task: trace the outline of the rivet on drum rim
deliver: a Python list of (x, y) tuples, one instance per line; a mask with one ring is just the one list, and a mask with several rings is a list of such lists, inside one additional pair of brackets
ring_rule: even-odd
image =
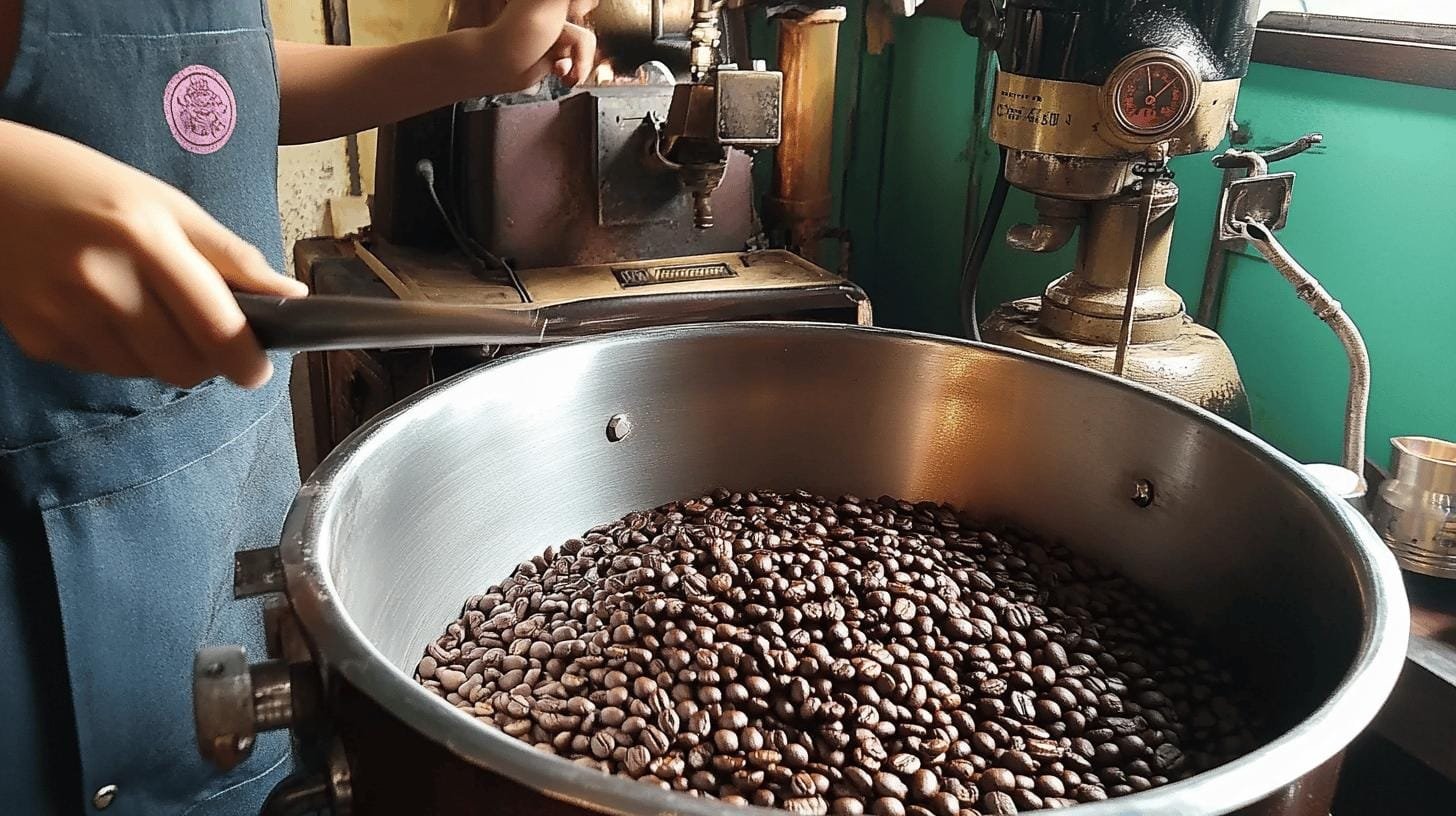
[(93, 796), (93, 806), (99, 810), (106, 810), (114, 801), (118, 791), (117, 785), (112, 785), (106, 785), (98, 789)]
[(621, 441), (631, 434), (633, 430), (633, 426), (629, 417), (624, 414), (618, 414), (611, 417), (607, 425), (606, 434), (609, 441), (614, 443)]
[(1146, 508), (1154, 502), (1155, 494), (1153, 483), (1145, 479), (1139, 479), (1134, 483), (1131, 499), (1137, 506)]

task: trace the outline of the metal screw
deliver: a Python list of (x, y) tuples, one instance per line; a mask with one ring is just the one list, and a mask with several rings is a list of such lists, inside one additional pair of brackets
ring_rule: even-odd
[(1138, 479), (1134, 485), (1131, 499), (1137, 506), (1146, 508), (1153, 503), (1155, 496), (1154, 486), (1151, 482), (1145, 479)]
[(93, 804), (96, 809), (101, 810), (107, 809), (114, 801), (118, 791), (117, 786), (113, 784), (103, 786), (96, 791), (93, 797)]
[(633, 430), (633, 426), (628, 416), (624, 414), (618, 414), (611, 417), (607, 425), (606, 432), (608, 440), (613, 443), (621, 441), (631, 434)]

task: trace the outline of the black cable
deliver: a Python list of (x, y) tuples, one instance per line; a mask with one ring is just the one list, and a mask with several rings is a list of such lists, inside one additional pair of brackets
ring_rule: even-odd
[(434, 163), (426, 157), (416, 162), (416, 171), (425, 183), (431, 200), (452, 238), (462, 253), (472, 260), (487, 267), (504, 272), (523, 303), (531, 302), (529, 295), (510, 264), (464, 234), (446, 211), (436, 189)]
[(981, 338), (976, 312), (976, 297), (985, 258), (997, 229), (1009, 187), (1005, 174), (1006, 152), (1004, 147), (1000, 149), (996, 176), (987, 207), (963, 266), (960, 285), (961, 307), (961, 319), (966, 337), (980, 342)]

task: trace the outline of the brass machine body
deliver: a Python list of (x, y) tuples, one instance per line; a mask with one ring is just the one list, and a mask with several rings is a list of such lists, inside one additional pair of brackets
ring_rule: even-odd
[(1001, 305), (981, 324), (982, 339), (1127, 377), (1199, 405), (1246, 427), (1250, 421), (1247, 397), (1231, 353), (1216, 333), (1192, 321), (1180, 296), (1165, 284), (1179, 190), (1164, 169), (1168, 157), (1213, 150), (1228, 132), (1252, 37), (1252, 6), (1247, 0), (1174, 0), (1172, 13), (1156, 17), (1129, 0), (1057, 0), (1046, 2), (972, 0), (962, 22), (1001, 56), (991, 103), (990, 138), (1005, 149), (1005, 181), (1034, 195), (1040, 222), (1010, 228), (1006, 241), (1024, 251), (1045, 252), (1062, 248), (1081, 230), (1073, 268), (1038, 296)]

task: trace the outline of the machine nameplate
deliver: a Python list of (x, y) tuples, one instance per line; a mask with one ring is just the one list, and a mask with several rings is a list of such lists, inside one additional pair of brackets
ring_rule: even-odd
[(736, 277), (736, 273), (725, 263), (652, 267), (635, 267), (613, 268), (613, 274), (622, 288), (722, 279)]

